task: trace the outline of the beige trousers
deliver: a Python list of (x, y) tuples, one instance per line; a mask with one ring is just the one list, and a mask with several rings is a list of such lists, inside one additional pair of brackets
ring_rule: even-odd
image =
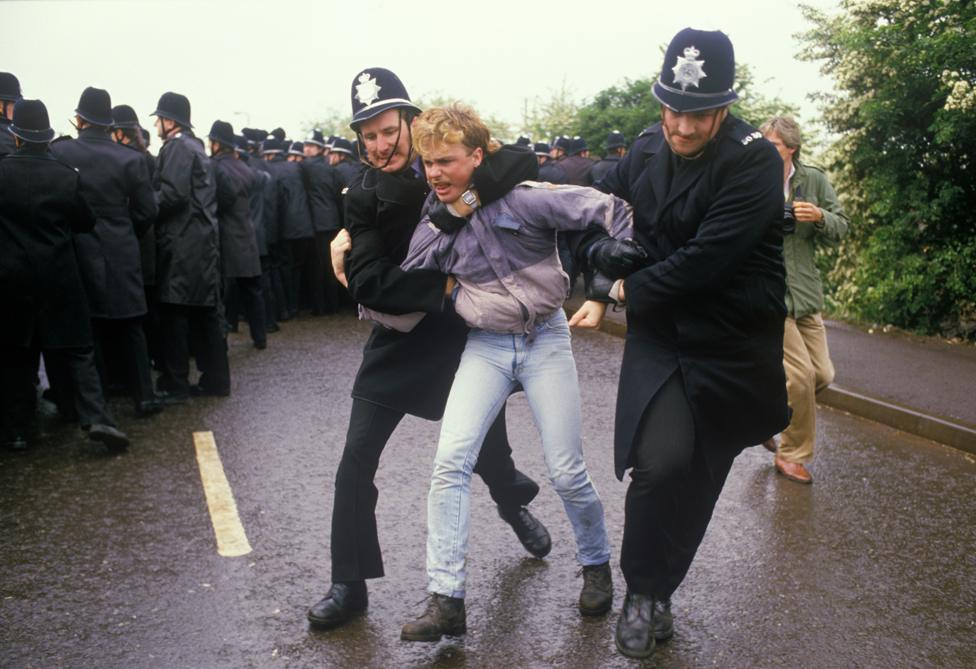
[(817, 313), (796, 319), (786, 318), (784, 337), (784, 365), (787, 381), (788, 402), (793, 411), (790, 425), (781, 435), (778, 454), (786, 461), (807, 464), (813, 459), (816, 430), (816, 393), (829, 385), (833, 380), (835, 371), (829, 356), (825, 329), (821, 315)]

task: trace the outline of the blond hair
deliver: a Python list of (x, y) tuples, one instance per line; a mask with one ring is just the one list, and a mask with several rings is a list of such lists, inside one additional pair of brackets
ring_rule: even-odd
[(498, 143), (492, 139), (490, 131), (472, 107), (455, 102), (449, 105), (429, 108), (418, 116), (412, 126), (413, 149), (422, 157), (432, 152), (436, 147), (446, 144), (461, 144), (472, 150), (480, 148), (488, 155), (499, 148)]
[(766, 121), (759, 129), (764, 135), (769, 134), (774, 132), (782, 141), (786, 147), (795, 150), (794, 159), (799, 160), (801, 151), (802, 141), (801, 132), (797, 121), (791, 116), (775, 116)]

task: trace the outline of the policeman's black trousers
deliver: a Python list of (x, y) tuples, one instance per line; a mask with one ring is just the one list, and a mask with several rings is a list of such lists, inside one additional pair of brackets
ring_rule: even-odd
[[(353, 403), (345, 446), (336, 476), (331, 536), (332, 582), (346, 582), (382, 577), (384, 573), (376, 525), (375, 511), (378, 495), (374, 480), (380, 456), (394, 430), (404, 416), (403, 412), (356, 398)], [(488, 487), (495, 503), (506, 508), (526, 505), (538, 494), (539, 486), (515, 468), (507, 438), (503, 409), (493, 424), (486, 438), (474, 471), (480, 475)], [(429, 479), (415, 484), (429, 486)]]
[(324, 287), (321, 275), (316, 275), (315, 246), (315, 237), (287, 240), (288, 266), (288, 276), (286, 284), (288, 307), (291, 315), (296, 315), (300, 307), (301, 287), (305, 285), (313, 313), (322, 313), (324, 309), (323, 302)]
[(707, 464), (701, 445), (697, 445), (691, 410), (687, 400), (681, 372), (677, 370), (657, 393), (643, 415), (636, 439), (634, 465), (626, 497), (624, 533), (621, 554), (621, 568), (630, 591), (663, 600), (668, 599), (684, 578), (703, 538), (734, 458), (728, 457), (711, 458)]
[(225, 319), (232, 329), (236, 329), (242, 305), (247, 317), (252, 341), (257, 345), (262, 346), (266, 344), (266, 315), (261, 277), (233, 277), (225, 279)]
[(189, 391), (189, 367), (190, 339), (198, 343), (196, 351), (197, 365), (202, 373), (198, 385), (207, 393), (225, 395), (230, 392), (230, 376), (226, 342), (221, 327), (221, 323), (216, 307), (179, 305), (162, 303), (160, 307), (164, 354), (164, 370), (158, 384), (160, 389), (178, 395), (186, 395)]
[(142, 317), (126, 319), (92, 319), (92, 326), (95, 343), (95, 361), (103, 390), (109, 386), (109, 370), (112, 366), (107, 358), (112, 355), (112, 343), (121, 342), (122, 367), (126, 370), (129, 394), (136, 403), (154, 398), (153, 382), (147, 344)]
[(46, 371), (59, 408), (69, 407), (73, 404), (82, 427), (100, 424), (114, 426), (116, 425), (107, 405), (96, 366), (92, 347), (85, 348), (44, 349), (43, 354)]

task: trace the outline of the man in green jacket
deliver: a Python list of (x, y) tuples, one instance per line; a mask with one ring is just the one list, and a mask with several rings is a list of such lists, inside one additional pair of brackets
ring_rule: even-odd
[(813, 459), (815, 435), (816, 393), (830, 384), (834, 377), (834, 368), (830, 359), (821, 311), (824, 303), (821, 279), (814, 260), (817, 244), (838, 242), (847, 234), (849, 221), (823, 171), (800, 162), (801, 135), (799, 126), (792, 117), (774, 117), (761, 126), (760, 130), (776, 147), (784, 162), (784, 196), (787, 204), (783, 248), (787, 284), (786, 303), (788, 311), (784, 334), (784, 364), (789, 404), (793, 411), (790, 425), (781, 435), (778, 450), (774, 438), (763, 444), (775, 454), (775, 467), (787, 478), (802, 483), (812, 483), (812, 478), (806, 467)]

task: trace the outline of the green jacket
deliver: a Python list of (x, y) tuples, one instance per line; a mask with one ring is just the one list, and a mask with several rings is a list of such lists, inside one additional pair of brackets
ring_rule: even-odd
[(822, 311), (824, 302), (821, 277), (815, 262), (815, 250), (819, 243), (833, 244), (844, 238), (848, 231), (849, 221), (840, 204), (836, 194), (823, 172), (817, 168), (794, 161), (795, 172), (790, 181), (790, 202), (797, 200), (809, 202), (819, 207), (824, 213), (824, 220), (817, 223), (797, 221), (795, 233), (784, 236), (783, 252), (786, 271), (786, 305), (789, 317), (798, 318)]

